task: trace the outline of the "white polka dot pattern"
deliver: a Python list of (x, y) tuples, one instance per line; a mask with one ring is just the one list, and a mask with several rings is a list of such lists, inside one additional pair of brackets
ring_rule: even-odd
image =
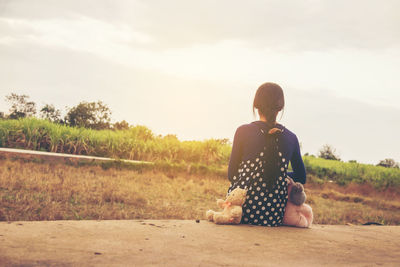
[(263, 180), (264, 178), (262, 166), (265, 165), (265, 161), (263, 157), (265, 151), (260, 151), (254, 159), (249, 159), (240, 163), (238, 171), (238, 175), (233, 177), (233, 182), (228, 191), (228, 193), (237, 187), (246, 188), (248, 191), (246, 201), (243, 206), (243, 212), (242, 223), (267, 226), (278, 226), (282, 224), (283, 217), (286, 204), (288, 198), (287, 185), (286, 179), (281, 178), (286, 177), (287, 169), (287, 161), (281, 152), (278, 153), (280, 165), (280, 175), (270, 191), (267, 188), (267, 183)]

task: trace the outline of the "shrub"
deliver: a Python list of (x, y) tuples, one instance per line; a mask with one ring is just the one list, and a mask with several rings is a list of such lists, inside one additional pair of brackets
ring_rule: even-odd
[(326, 144), (320, 149), (318, 157), (325, 159), (332, 160), (336, 160), (340, 161), (340, 159), (338, 155), (336, 154), (336, 150), (331, 146)]

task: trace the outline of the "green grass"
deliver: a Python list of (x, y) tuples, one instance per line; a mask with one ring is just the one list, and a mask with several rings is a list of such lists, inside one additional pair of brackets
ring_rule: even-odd
[(329, 160), (308, 156), (304, 156), (304, 162), (306, 167), (307, 173), (312, 174), (316, 176), (323, 181), (331, 180), (340, 185), (346, 185), (350, 183), (354, 183), (361, 184), (365, 183), (370, 184), (379, 189), (394, 188), (400, 188), (400, 169), (392, 168), (385, 168), (385, 167), (356, 163), (347, 163), (333, 160)]
[[(118, 159), (142, 160), (155, 162), (156, 170), (185, 171), (189, 168), (191, 173), (220, 175), (226, 177), (226, 170), (231, 150), (231, 146), (226, 140), (212, 139), (201, 141), (180, 141), (173, 135), (162, 136), (156, 135), (145, 126), (135, 126), (127, 130), (97, 130), (78, 128), (52, 123), (48, 121), (34, 118), (27, 118), (18, 120), (0, 120), (0, 147), (4, 147), (28, 149), (43, 151), (107, 157)], [(341, 185), (346, 185), (350, 183), (369, 184), (378, 189), (384, 189), (391, 188), (397, 191), (400, 189), (400, 169), (387, 168), (364, 164), (354, 163), (347, 163), (331, 160), (326, 160), (309, 156), (304, 156), (304, 161), (307, 173), (313, 175), (314, 182), (324, 183), (329, 180)], [(121, 168), (132, 168), (131, 165), (118, 162), (102, 164), (104, 168), (114, 167)]]
[(160, 160), (174, 162), (199, 163), (210, 165), (225, 165), (229, 156), (231, 147), (223, 140), (212, 139), (201, 141), (179, 141), (174, 135), (160, 136), (156, 136), (149, 129), (144, 126), (138, 126), (132, 127), (128, 130), (95, 130), (82, 128), (78, 128), (52, 123), (48, 121), (34, 118), (27, 118), (18, 120), (0, 120), (0, 147), (18, 148), (52, 152), (66, 153), (107, 157), (122, 159), (153, 161)]

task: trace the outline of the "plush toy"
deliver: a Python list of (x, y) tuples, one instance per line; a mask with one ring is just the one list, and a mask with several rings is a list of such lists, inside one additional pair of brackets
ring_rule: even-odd
[(230, 192), (225, 201), (219, 198), (217, 201), (218, 206), (224, 209), (222, 212), (217, 212), (210, 210), (206, 211), (206, 216), (209, 221), (213, 221), (217, 224), (240, 224), (241, 219), (242, 215), (242, 206), (246, 199), (247, 190), (239, 188), (237, 188)]
[(313, 217), (312, 208), (308, 205), (304, 203), (306, 199), (306, 195), (305, 194), (303, 185), (300, 183), (295, 183), (292, 179), (288, 177), (287, 179), (288, 183), (288, 192), (289, 198), (287, 203), (283, 220), (284, 225), (300, 227), (307, 228), (312, 226)]

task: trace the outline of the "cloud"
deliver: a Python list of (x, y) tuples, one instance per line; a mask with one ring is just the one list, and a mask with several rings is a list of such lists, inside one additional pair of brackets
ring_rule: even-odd
[[(20, 45), (39, 45), (50, 48), (55, 47), (89, 53), (106, 60), (138, 69), (151, 70), (178, 77), (219, 82), (242, 84), (261, 83), (266, 79), (276, 81), (287, 86), (312, 90), (327, 90), (334, 91), (339, 95), (348, 97), (375, 104), (397, 106), (396, 97), (398, 93), (397, 69), (400, 64), (400, 53), (398, 49), (387, 49), (380, 51), (348, 48), (329, 52), (323, 51), (284, 52), (262, 47), (252, 48), (248, 47), (246, 42), (238, 40), (227, 40), (212, 44), (199, 43), (187, 47), (164, 50), (153, 50), (146, 48), (156, 41), (154, 36), (134, 31), (124, 24), (113, 24), (108, 22), (86, 17), (76, 17), (75, 21), (63, 18), (47, 20), (36, 20), (0, 18), (0, 28), (4, 34), (0, 38), (0, 43), (11, 46)], [(132, 47), (133, 42), (136, 46)]]
[(370, 162), (389, 157), (399, 160), (400, 156), (393, 145), (399, 131), (398, 88), (399, 84), (397, 74), (400, 65), (398, 1), (387, 1), (383, 4), (377, 1), (250, 1), (145, 1), (42, 1), (2, 0), (0, 4), (0, 73), (7, 78), (1, 80), (0, 87), (3, 96), (12, 91), (29, 94), (38, 103), (53, 103), (60, 108), (77, 104), (81, 100), (104, 100), (113, 110), (115, 119), (148, 125), (157, 133), (173, 133), (184, 139), (200, 139), (208, 137), (231, 138), (236, 127), (251, 120), (251, 102), (256, 87), (264, 81), (275, 81), (282, 85), (287, 95), (288, 105), (283, 121), (297, 133), (303, 143), (304, 151), (314, 153), (325, 143), (330, 143), (337, 148), (344, 158)]
[(212, 44), (227, 40), (241, 40), (247, 42), (248, 47), (262, 47), (285, 51), (329, 50), (346, 48), (369, 49), (380, 49), (398, 47), (400, 40), (398, 32), (400, 2), (395, 0), (388, 0), (383, 3), (378, 1), (366, 0), (347, 1), (343, 0), (335, 1), (308, 0), (298, 1), (254, 1), (248, 2), (227, 0), (219, 1), (208, 0), (200, 1), (189, 1), (181, 0), (169, 1), (157, 0), (135, 1), (104, 1), (86, 0), (77, 2), (69, 1), (28, 1), (14, 0), (3, 2), (1, 9), (4, 17), (31, 19), (61, 19), (74, 20), (78, 17), (87, 17), (116, 24), (128, 25), (132, 30), (154, 37), (155, 41), (148, 45), (149, 49), (164, 49), (188, 47), (194, 44)]
[(131, 43), (145, 44), (153, 41), (150, 36), (142, 33), (133, 31), (125, 25), (116, 25), (86, 17), (79, 17), (74, 20), (58, 19), (37, 20), (33, 22), (25, 19), (20, 19), (0, 18), (0, 29), (3, 33), (3, 37), (8, 37), (9, 42), (30, 42), (48, 46), (56, 45), (57, 46), (64, 46), (71, 49), (88, 50), (96, 50), (96, 44), (103, 45)]
[[(282, 50), (306, 51), (315, 50), (340, 49), (344, 47), (369, 48), (384, 48), (399, 44), (399, 34), (392, 34), (397, 32), (400, 19), (397, 13), (400, 6), (398, 1), (385, 2), (385, 6), (376, 1), (255, 1), (248, 2), (238, 1), (203, 1), (194, 3), (190, 1), (144, 1), (149, 7), (136, 13), (142, 21), (148, 24), (139, 25), (143, 30), (159, 37), (163, 46), (185, 46), (195, 43), (210, 43), (233, 39), (245, 40), (251, 46), (259, 46)], [(168, 27), (159, 27), (164, 24)]]

